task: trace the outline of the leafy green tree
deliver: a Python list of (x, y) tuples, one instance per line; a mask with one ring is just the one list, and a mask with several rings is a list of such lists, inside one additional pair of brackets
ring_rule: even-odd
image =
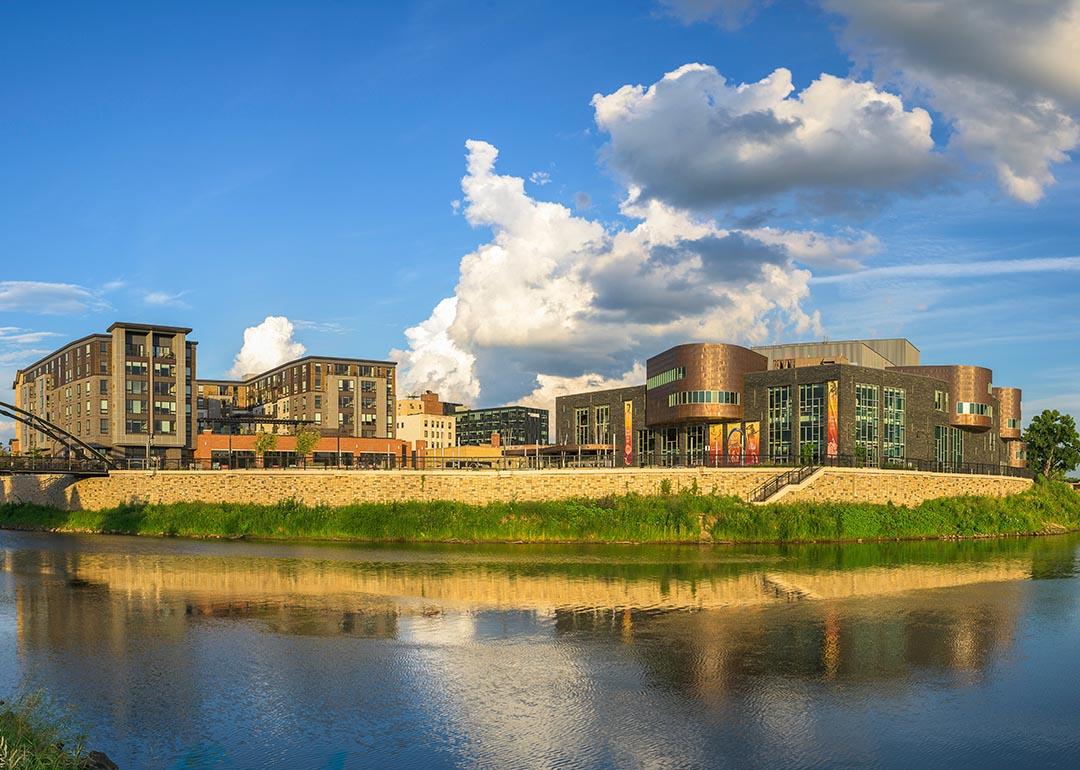
[(294, 433), (295, 441), (295, 450), (298, 460), (303, 461), (314, 449), (321, 437), (321, 433), (317, 430), (309, 426), (299, 426)]
[(1048, 478), (1059, 478), (1080, 464), (1080, 440), (1074, 419), (1071, 415), (1060, 413), (1056, 410), (1046, 410), (1034, 417), (1022, 436), (1025, 443), (1029, 468)]
[(264, 457), (265, 453), (276, 449), (277, 443), (277, 434), (267, 432), (260, 430), (256, 435), (254, 446), (254, 451), (260, 460), (260, 464), (264, 464)]

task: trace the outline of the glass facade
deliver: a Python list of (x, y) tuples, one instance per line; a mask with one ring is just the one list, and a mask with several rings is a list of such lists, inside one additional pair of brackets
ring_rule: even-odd
[(817, 459), (823, 456), (825, 449), (825, 414), (826, 410), (825, 387), (824, 383), (799, 385), (799, 433), (800, 457), (805, 457)]
[(646, 386), (648, 390), (685, 378), (685, 367), (677, 367), (666, 371), (648, 378)]
[(958, 428), (947, 426), (935, 426), (935, 461), (942, 464), (959, 464), (963, 462), (964, 450), (964, 432)]
[(888, 459), (903, 459), (906, 455), (906, 395), (903, 389), (887, 387), (884, 390), (884, 457)]
[(594, 408), (596, 439), (596, 443), (606, 444), (610, 444), (612, 439), (610, 427), (610, 405), (601, 405)]
[(879, 387), (875, 385), (856, 384), (855, 437), (856, 456), (868, 463), (876, 463), (878, 459), (879, 412)]
[(574, 421), (575, 429), (575, 443), (579, 445), (590, 444), (590, 438), (588, 408), (576, 408)]
[(685, 391), (668, 394), (668, 407), (690, 404), (722, 404), (737, 405), (741, 402), (739, 392), (706, 390)]
[(791, 417), (791, 391), (790, 386), (768, 387), (767, 426), (767, 448), (768, 456), (773, 459), (787, 458), (791, 456), (791, 442), (792, 438)]

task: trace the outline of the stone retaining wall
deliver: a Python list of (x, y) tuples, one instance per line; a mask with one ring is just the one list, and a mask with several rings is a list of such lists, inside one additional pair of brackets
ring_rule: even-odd
[(1023, 478), (872, 469), (840, 468), (824, 468), (811, 482), (800, 488), (793, 489), (781, 498), (783, 503), (798, 502), (849, 501), (914, 506), (928, 499), (969, 495), (999, 497), (1019, 493), (1031, 487), (1033, 481)]
[[(628, 493), (657, 494), (666, 480), (673, 491), (696, 487), (702, 492), (747, 497), (755, 487), (776, 475), (776, 469), (699, 468), (691, 469), (589, 469), (530, 471), (213, 471), (116, 471), (108, 477), (80, 479), (62, 475), (0, 477), (0, 503), (17, 501), (32, 502), (68, 510), (96, 510), (130, 503), (215, 502), (270, 504), (292, 498), (307, 504), (346, 505), (355, 502), (386, 502), (408, 500), (451, 500), (481, 504), (494, 501), (555, 500), (574, 497), (597, 498)], [(782, 496), (784, 502), (829, 500), (913, 505), (929, 498), (970, 494), (1000, 496), (1019, 492), (1031, 486), (1027, 479), (866, 469), (829, 469), (820, 473), (813, 481)]]

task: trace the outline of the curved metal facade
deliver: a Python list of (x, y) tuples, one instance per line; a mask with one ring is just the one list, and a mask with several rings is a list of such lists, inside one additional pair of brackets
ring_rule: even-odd
[[(1022, 392), (1020, 388), (1004, 387), (993, 388), (993, 393), (999, 404), (999, 418), (1000, 434), (1002, 439), (1013, 440), (1021, 438), (1021, 430), (1019, 426), (1022, 418), (1021, 413), (1021, 400)], [(1015, 420), (1016, 427), (1009, 428), (1009, 420)]]
[[(945, 365), (939, 366), (890, 367), (891, 370), (932, 377), (945, 381), (948, 386), (949, 396), (949, 420), (951, 426), (979, 430), (988, 430), (994, 426), (994, 417), (992, 411), (996, 405), (996, 400), (991, 392), (992, 370), (984, 367), (965, 365)], [(960, 403), (980, 405), (990, 410), (985, 414), (957, 413), (957, 407)]]
[[(745, 377), (748, 373), (768, 370), (768, 360), (765, 356), (738, 345), (714, 343), (694, 343), (675, 346), (647, 360), (647, 376), (650, 383), (673, 370), (683, 370), (684, 374), (680, 378), (664, 382), (648, 389), (646, 395), (646, 413), (648, 427), (742, 419), (745, 396)], [(739, 394), (739, 403), (684, 403), (669, 406), (669, 398), (675, 393), (708, 391)]]

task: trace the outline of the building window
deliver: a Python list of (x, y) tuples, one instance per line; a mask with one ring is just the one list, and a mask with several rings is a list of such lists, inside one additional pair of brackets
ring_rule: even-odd
[(956, 402), (956, 414), (961, 415), (971, 415), (993, 417), (993, 409), (990, 405), (974, 402)]
[(934, 407), (936, 411), (948, 412), (948, 396), (947, 391), (935, 390), (934, 401)]
[(946, 465), (958, 465), (963, 462), (964, 454), (964, 432), (957, 427), (935, 426), (935, 459), (938, 463)]
[(791, 457), (791, 441), (792, 437), (791, 420), (791, 386), (768, 387), (767, 425), (768, 435), (768, 456), (772, 459), (784, 459)]
[(856, 402), (855, 418), (856, 442), (856, 456), (868, 463), (876, 463), (878, 458), (879, 408), (878, 387), (873, 385), (855, 384)]
[(1006, 422), (1007, 422), (1007, 428), (1016, 430), (1020, 428), (1020, 419), (1014, 418), (1008, 418)]
[(609, 444), (611, 440), (610, 427), (610, 405), (602, 405), (594, 407), (594, 411), (597, 439), (597, 443)]
[(741, 401), (739, 392), (704, 390), (698, 391), (685, 391), (668, 394), (668, 406), (671, 407), (689, 404), (715, 404), (738, 405)]
[(687, 449), (688, 457), (691, 462), (696, 461), (703, 462), (705, 457), (705, 453), (708, 437), (707, 425), (694, 425), (687, 428)]
[(906, 398), (904, 389), (885, 387), (884, 392), (884, 458), (901, 459), (905, 457), (905, 449)]
[(99, 405), (99, 410), (100, 414), (108, 414), (108, 409), (109, 401), (106, 399), (101, 399)]
[(99, 395), (108, 395), (108, 381), (104, 379), (99, 381)]
[(129, 420), (126, 421), (125, 429), (127, 434), (143, 434), (147, 433), (147, 424), (146, 420)]
[(575, 443), (579, 445), (590, 443), (589, 436), (589, 421), (588, 408), (575, 408), (574, 413), (575, 437)]
[(825, 386), (821, 383), (815, 384), (804, 384), (799, 386), (799, 434), (800, 456), (805, 456), (809, 459), (818, 459), (823, 456), (823, 452), (825, 448)]
[(652, 389), (685, 378), (685, 367), (676, 367), (655, 375), (647, 379), (647, 389)]
[(103, 434), (109, 434), (109, 422), (105, 419), (100, 420), (99, 428), (100, 428), (99, 432)]

